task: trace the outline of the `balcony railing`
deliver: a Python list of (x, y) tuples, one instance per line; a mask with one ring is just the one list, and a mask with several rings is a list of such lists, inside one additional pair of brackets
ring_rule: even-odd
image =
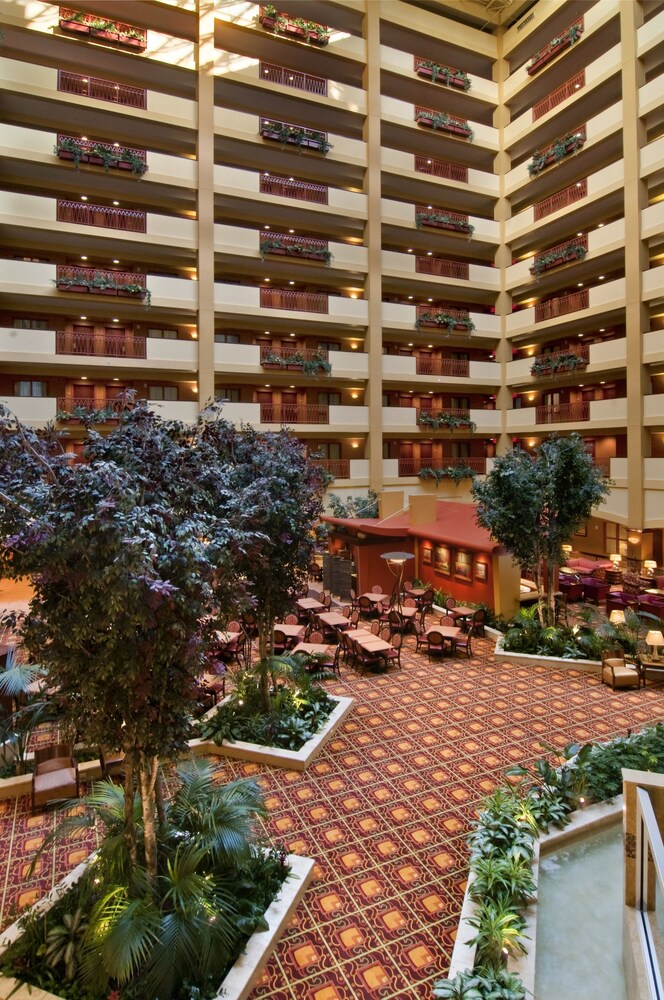
[(563, 84), (542, 100), (533, 106), (532, 111), (532, 116), (533, 122), (537, 120), (572, 96), (580, 89), (585, 86), (585, 71), (582, 70)]
[(83, 410), (98, 414), (108, 415), (108, 419), (117, 419), (120, 413), (131, 407), (126, 398), (100, 399), (92, 397), (79, 398), (63, 397), (57, 397), (57, 418), (61, 419), (65, 416), (72, 416), (75, 420)]
[(460, 232), (471, 237), (474, 231), (474, 227), (469, 221), (468, 214), (432, 208), (418, 204), (415, 208), (415, 222), (418, 229), (423, 226), (443, 229), (455, 232)]
[(436, 471), (449, 468), (468, 468), (480, 475), (486, 474), (486, 457), (461, 457), (443, 456), (441, 460), (434, 465), (432, 459), (412, 458), (400, 458), (398, 462), (398, 477), (406, 477), (417, 476), (422, 469), (428, 469), (432, 468)]
[(260, 292), (260, 308), (269, 308), (312, 312), (325, 314), (329, 313), (328, 294), (316, 292), (298, 291), (289, 289), (269, 288), (261, 287)]
[(469, 280), (469, 265), (467, 262), (443, 259), (425, 256), (416, 256), (416, 273), (420, 273), (440, 276), (452, 278), (460, 280)]
[(260, 237), (260, 255), (282, 255), (325, 262), (328, 266), (333, 256), (329, 250), (329, 244), (327, 240), (292, 235), (273, 232), (261, 232)]
[(142, 359), (146, 359), (146, 339), (142, 337), (135, 337), (121, 333), (91, 332), (93, 331), (77, 332), (56, 331), (56, 354), (65, 355), (81, 355), (103, 357)]
[(566, 48), (574, 44), (583, 32), (584, 24), (582, 16), (565, 29), (540, 50), (533, 55), (530, 65), (526, 67), (527, 74), (533, 75), (543, 68), (546, 64), (558, 55)]
[(419, 357), (416, 361), (416, 373), (423, 375), (430, 375), (452, 377), (461, 377), (465, 378), (469, 377), (469, 361), (467, 360), (444, 358)]
[(331, 30), (327, 26), (301, 18), (296, 18), (276, 9), (271, 5), (264, 6), (260, 5), (258, 18), (259, 22), (266, 30), (292, 38), (299, 39), (322, 47), (327, 45), (331, 34)]
[(416, 328), (425, 327), (432, 327), (446, 329), (448, 333), (453, 330), (464, 330), (469, 333), (475, 328), (468, 310), (454, 308), (443, 305), (418, 305), (416, 312)]
[(565, 264), (581, 260), (586, 256), (588, 245), (588, 237), (584, 235), (564, 242), (539, 253), (533, 258), (533, 265), (530, 269), (530, 273), (539, 276), (548, 271), (559, 267)]
[(145, 173), (147, 169), (147, 155), (146, 150), (120, 146), (119, 143), (106, 143), (59, 134), (55, 151), (60, 159), (73, 160), (77, 168), (80, 163), (102, 166), (106, 169), (115, 168), (122, 170), (130, 170), (139, 176)]
[(262, 172), (260, 176), (260, 192), (281, 197), (286, 197), (328, 205), (328, 186), (304, 181), (295, 180), (285, 177), (277, 176)]
[(608, 478), (610, 475), (610, 458), (599, 458), (593, 457), (593, 465), (601, 472), (603, 476)]
[(434, 82), (439, 82), (443, 85), (467, 91), (470, 87), (470, 80), (467, 74), (459, 69), (435, 62), (418, 56), (414, 56), (414, 70), (416, 74)]
[(565, 315), (583, 309), (587, 309), (589, 304), (589, 293), (587, 289), (555, 298), (539, 303), (535, 307), (535, 322), (539, 322)]
[(147, 109), (147, 90), (107, 80), (59, 70), (58, 75), (58, 91), (88, 98), (105, 101), (141, 109)]
[(312, 465), (322, 468), (336, 479), (341, 478), (347, 479), (350, 478), (350, 459), (328, 459), (314, 458), (310, 460)]
[(260, 61), (260, 78), (267, 82), (295, 88), (307, 92), (327, 97), (327, 79), (304, 73), (300, 71)]
[(531, 161), (528, 165), (528, 172), (531, 177), (536, 176), (547, 168), (560, 163), (566, 158), (578, 152), (581, 147), (585, 144), (587, 136), (586, 125), (584, 124), (575, 130), (556, 140), (543, 150), (536, 150)]
[(547, 424), (563, 422), (586, 421), (589, 419), (589, 401), (582, 401), (573, 403), (562, 403), (542, 405), (536, 407), (536, 424)]
[(259, 133), (262, 138), (278, 142), (283, 146), (292, 145), (296, 146), (298, 150), (307, 149), (318, 151), (325, 155), (331, 147), (326, 132), (278, 120), (260, 118)]
[(414, 119), (417, 124), (438, 131), (442, 131), (451, 135), (461, 137), (472, 141), (474, 133), (467, 119), (445, 112), (441, 112), (421, 106), (415, 106), (414, 113)]
[(329, 408), (327, 404), (270, 403), (260, 403), (260, 423), (297, 424), (329, 424)]
[(468, 169), (467, 167), (433, 158), (420, 155), (415, 155), (415, 171), (428, 174), (442, 178), (465, 183), (468, 183)]
[(95, 204), (57, 199), (57, 221), (108, 228), (127, 231), (146, 233), (147, 212), (140, 210), (133, 210)]
[(130, 272), (125, 272), (67, 265), (57, 265), (55, 282), (58, 289), (62, 291), (67, 291), (115, 296), (125, 296), (142, 298), (148, 305), (150, 301), (150, 293), (146, 285), (146, 275)]
[(110, 20), (92, 13), (86, 13), (60, 6), (59, 17), (60, 28), (66, 32), (87, 35), (98, 41), (125, 46), (133, 49), (144, 50), (147, 46), (147, 30), (120, 21)]
[(545, 217), (566, 207), (587, 196), (588, 190), (587, 178), (568, 186), (538, 203), (534, 204), (534, 220), (538, 221)]
[(563, 373), (571, 372), (585, 368), (589, 362), (589, 345), (576, 345), (571, 348), (554, 352), (537, 355), (534, 359), (531, 374), (539, 378), (544, 378)]

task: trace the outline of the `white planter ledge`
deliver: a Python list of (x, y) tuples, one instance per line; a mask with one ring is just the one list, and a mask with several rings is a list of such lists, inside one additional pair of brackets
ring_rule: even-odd
[[(219, 987), (218, 996), (223, 996), (225, 1000), (246, 1000), (265, 966), (303, 895), (312, 876), (315, 863), (312, 859), (289, 855), (286, 860), (291, 869), (291, 874), (282, 887), (281, 893), (270, 905), (264, 914), (269, 929), (255, 932), (249, 939), (244, 951), (231, 968)], [(42, 1000), (62, 1000), (56, 995), (7, 977), (0, 977), (0, 1000)], [(55, 903), (81, 876), (91, 858), (88, 858), (63, 879), (48, 895), (34, 905), (33, 910), (47, 912)], [(0, 956), (24, 931), (17, 921), (2, 933), (0, 941)]]
[[(231, 742), (224, 740), (219, 746), (211, 740), (196, 739), (189, 742), (190, 750), (197, 755), (218, 755), (240, 760), (254, 762), (291, 770), (303, 771), (308, 768), (334, 733), (338, 729), (352, 709), (355, 699), (335, 695), (337, 705), (319, 732), (298, 751), (262, 746), (257, 744), (240, 741)], [(207, 719), (217, 711), (216, 706), (203, 717)]]
[(574, 670), (591, 673), (601, 673), (601, 661), (578, 659), (565, 659), (536, 654), (528, 654), (504, 651), (502, 633), (496, 644), (494, 655), (495, 661), (499, 663), (510, 663), (528, 666), (541, 666), (556, 670)]

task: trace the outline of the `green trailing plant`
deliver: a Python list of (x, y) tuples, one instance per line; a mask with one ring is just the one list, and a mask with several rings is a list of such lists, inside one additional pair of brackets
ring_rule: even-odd
[(546, 50), (534, 53), (526, 70), (530, 72), (542, 57), (543, 55), (548, 53), (548, 51), (565, 42), (573, 44), (580, 38), (583, 29), (581, 23), (579, 22), (570, 26), (562, 35), (553, 37), (549, 42)]
[(561, 138), (557, 139), (543, 151), (538, 150), (534, 152), (532, 160), (528, 165), (528, 172), (531, 177), (539, 173), (553, 162), (558, 163), (566, 156), (576, 153), (586, 140), (582, 132), (572, 132)]
[(455, 229), (466, 233), (471, 237), (475, 228), (469, 221), (452, 216), (446, 212), (433, 211), (417, 212), (415, 218), (416, 224), (416, 228), (420, 229), (424, 225), (435, 225), (436, 223), (453, 225)]
[(469, 414), (448, 412), (444, 411), (432, 411), (425, 409), (418, 410), (418, 424), (429, 427), (433, 430), (446, 429), (453, 431), (460, 428), (464, 428), (471, 432), (476, 430), (476, 425), (471, 419)]
[(147, 309), (151, 303), (151, 291), (143, 285), (135, 282), (116, 282), (108, 272), (95, 274), (91, 278), (84, 275), (65, 277), (60, 277), (53, 279), (53, 283), (59, 288), (67, 288), (83, 286), (91, 290), (97, 290), (112, 289), (120, 293), (124, 292), (133, 295), (141, 296)]
[(430, 122), (431, 128), (435, 131), (439, 129), (446, 130), (461, 130), (466, 138), (472, 142), (474, 138), (474, 131), (466, 121), (461, 121), (443, 112), (423, 111), (419, 111), (416, 116), (416, 120), (418, 124), (424, 121)]
[(65, 152), (72, 154), (77, 170), (84, 156), (101, 158), (105, 172), (114, 164), (121, 161), (130, 163), (132, 172), (141, 177), (147, 170), (147, 165), (144, 159), (132, 150), (124, 147), (109, 147), (103, 144), (88, 144), (80, 140), (64, 137), (54, 146), (54, 153)]
[(477, 948), (477, 964), (498, 967), (509, 958), (525, 954), (527, 950), (523, 942), (526, 923), (522, 914), (514, 910), (513, 906), (500, 900), (484, 899), (477, 908), (473, 916), (467, 918), (467, 924), (476, 931), (475, 936), (466, 943)]
[(301, 244), (289, 242), (277, 237), (271, 238), (263, 238), (260, 242), (260, 252), (262, 256), (276, 250), (285, 249), (288, 255), (299, 256), (313, 255), (322, 260), (329, 266), (333, 258), (333, 254), (326, 247), (317, 247), (310, 244)]
[(574, 371), (587, 365), (587, 360), (582, 355), (569, 351), (571, 352), (561, 352), (547, 355), (547, 354), (538, 355), (533, 361), (530, 371), (532, 375), (539, 376), (545, 374), (551, 374), (555, 375), (559, 372)]
[[(506, 770), (506, 776), (521, 778), (525, 791), (531, 798), (543, 802), (549, 801), (558, 803), (564, 811), (564, 822), (567, 822), (567, 815), (577, 808), (585, 793), (587, 768), (591, 750), (591, 744), (582, 745), (573, 743), (560, 750), (546, 744), (542, 744), (543, 749), (553, 758), (554, 764), (547, 758), (538, 759), (532, 766), (515, 765)], [(546, 825), (539, 820), (538, 826), (546, 830), (551, 819), (547, 819)]]
[(464, 971), (457, 974), (453, 979), (434, 982), (432, 996), (438, 1000), (526, 1000), (526, 991), (518, 976), (500, 968), (487, 967)]
[(278, 10), (274, 5), (270, 4), (263, 7), (263, 17), (275, 20), (275, 33), (286, 32), (288, 25), (294, 25), (302, 30), (307, 36), (311, 33), (315, 34), (320, 44), (325, 45), (329, 40), (331, 33), (330, 29), (322, 24), (299, 17), (291, 17)]
[(369, 489), (366, 496), (350, 496), (345, 500), (336, 494), (330, 494), (328, 498), (331, 514), (336, 518), (379, 518), (379, 496), (377, 491)]
[(432, 82), (436, 82), (440, 80), (444, 85), (452, 86), (455, 81), (460, 81), (463, 85), (463, 90), (466, 92), (471, 88), (471, 82), (470, 77), (464, 71), (439, 64), (430, 60), (424, 60), (419, 64), (431, 71), (431, 78)]
[(433, 322), (438, 327), (445, 327), (448, 334), (461, 326), (470, 335), (475, 328), (475, 324), (470, 317), (454, 315), (443, 311), (436, 312), (432, 311), (426, 311), (417, 316), (415, 325), (418, 329), (424, 323), (429, 323)]
[(315, 376), (321, 373), (329, 375), (332, 369), (331, 363), (320, 352), (313, 352), (310, 357), (307, 357), (298, 350), (285, 356), (272, 352), (267, 352), (262, 360), (262, 364), (272, 364), (285, 368), (296, 365), (301, 367), (303, 374), (311, 376)]
[(434, 479), (437, 486), (443, 479), (450, 479), (456, 484), (465, 479), (474, 479), (476, 474), (470, 467), (462, 464), (438, 468), (424, 467), (418, 473), (418, 477), (423, 480)]
[(548, 265), (555, 263), (563, 264), (584, 259), (587, 253), (586, 248), (581, 244), (575, 243), (571, 243), (559, 249), (546, 252), (537, 255), (530, 270), (536, 275), (539, 276), (547, 270)]
[(267, 119), (261, 119), (261, 130), (273, 133), (282, 145), (291, 144), (296, 145), (299, 151), (311, 142), (315, 143), (319, 151), (325, 155), (332, 147), (324, 133), (318, 130), (289, 125), (275, 120)]

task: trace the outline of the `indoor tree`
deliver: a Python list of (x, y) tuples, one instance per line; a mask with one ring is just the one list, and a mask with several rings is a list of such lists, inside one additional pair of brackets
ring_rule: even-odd
[(496, 459), (493, 468), (484, 481), (476, 481), (471, 489), (478, 505), (476, 521), (510, 552), (515, 562), (535, 572), (539, 591), (547, 596), (538, 609), (542, 625), (554, 619), (554, 583), (556, 571), (565, 561), (561, 547), (587, 519), (593, 510), (610, 493), (610, 485), (587, 453), (582, 440), (576, 433), (566, 437), (553, 436), (543, 442), (533, 456), (518, 447)]

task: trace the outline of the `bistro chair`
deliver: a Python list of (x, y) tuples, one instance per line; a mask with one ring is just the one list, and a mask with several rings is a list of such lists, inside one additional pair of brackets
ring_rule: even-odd
[(352, 610), (359, 609), (359, 599), (354, 589), (351, 588), (349, 592), (351, 601)]
[(432, 654), (443, 656), (444, 652), (444, 638), (441, 632), (434, 630), (430, 630), (426, 638), (429, 659), (431, 662)]
[(332, 598), (331, 594), (327, 594), (324, 598), (323, 603), (326, 609), (329, 610), (332, 604)]
[(324, 605), (325, 603), (326, 595), (325, 591), (322, 591), (318, 593), (317, 598), (319, 602), (320, 603)]
[(356, 609), (351, 612), (349, 620), (351, 629), (357, 629), (360, 619), (360, 612)]
[(388, 615), (388, 622), (394, 632), (402, 632), (404, 627), (404, 620), (400, 614), (393, 608)]
[(450, 611), (456, 607), (456, 600), (452, 597), (448, 597), (445, 602), (445, 610)]
[(367, 617), (371, 617), (374, 609), (371, 600), (365, 596), (360, 596), (358, 603), (360, 614)]
[(403, 584), (403, 588), (404, 592), (409, 592), (413, 590), (413, 585), (411, 581), (410, 580), (406, 580)]
[(366, 649), (359, 645), (358, 650), (358, 658), (363, 674), (368, 667), (380, 666), (383, 658), (383, 654)]
[(307, 642), (313, 644), (324, 644), (324, 638), (323, 634), (319, 631), (311, 631), (306, 639)]
[(278, 629), (275, 629), (273, 635), (273, 651), (274, 655), (283, 655), (288, 647), (287, 638), (284, 632)]
[(454, 655), (459, 651), (465, 650), (468, 658), (472, 657), (472, 646), (471, 641), (474, 630), (472, 626), (471, 626), (466, 633), (461, 632), (456, 638), (452, 640), (452, 651)]
[(395, 633), (391, 640), (392, 649), (383, 651), (380, 655), (385, 661), (386, 667), (391, 663), (395, 663), (401, 670), (401, 651), (403, 640), (403, 636), (399, 633)]
[(469, 626), (469, 633), (472, 631), (476, 637), (484, 637), (485, 635), (486, 611), (482, 608), (478, 608), (474, 613)]
[(380, 622), (377, 618), (371, 624), (370, 629), (371, 633), (376, 636), (380, 636), (380, 629), (381, 627)]
[(416, 599), (412, 597), (408, 597), (404, 600), (403, 605), (405, 607), (416, 607), (417, 605)]
[(352, 609), (350, 605), (344, 605), (341, 612), (345, 618), (346, 617), (349, 621), (351, 615)]
[(421, 623), (414, 621), (413, 624), (413, 628), (416, 641), (416, 653), (424, 646), (428, 645), (424, 627)]
[(284, 624), (299, 624), (298, 618), (296, 614), (290, 614), (285, 617)]
[(242, 624), (244, 632), (250, 639), (258, 636), (258, 625), (256, 616), (253, 611), (247, 611), (242, 617)]
[(382, 594), (383, 592), (383, 588), (379, 585), (373, 585), (371, 588), (371, 593), (376, 594)]

